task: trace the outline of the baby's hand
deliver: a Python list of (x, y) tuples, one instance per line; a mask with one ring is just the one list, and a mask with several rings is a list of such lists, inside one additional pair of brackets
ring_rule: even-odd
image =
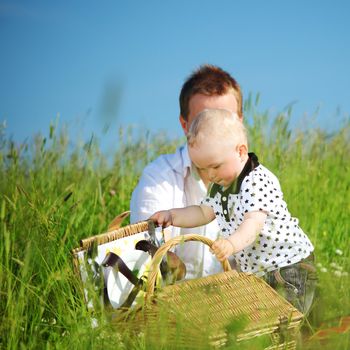
[(212, 244), (211, 248), (212, 252), (216, 255), (216, 258), (221, 262), (228, 258), (228, 257), (234, 253), (234, 248), (233, 243), (227, 239), (218, 239)]
[(161, 226), (164, 228), (169, 226), (173, 223), (171, 211), (169, 210), (163, 210), (165, 211), (160, 211), (153, 214), (149, 219), (153, 221), (160, 226)]

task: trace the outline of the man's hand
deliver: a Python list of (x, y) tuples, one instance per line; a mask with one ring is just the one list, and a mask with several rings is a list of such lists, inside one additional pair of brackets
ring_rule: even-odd
[(165, 211), (160, 211), (153, 214), (149, 219), (150, 220), (154, 221), (158, 226), (162, 226), (163, 228), (173, 225), (173, 219), (172, 215), (171, 210), (163, 210)]
[(217, 239), (212, 245), (211, 249), (214, 254), (215, 254), (217, 259), (221, 262), (228, 258), (228, 257), (234, 253), (234, 246), (232, 242), (228, 239)]

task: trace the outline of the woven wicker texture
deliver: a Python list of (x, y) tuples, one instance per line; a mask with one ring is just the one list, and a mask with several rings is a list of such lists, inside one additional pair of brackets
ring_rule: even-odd
[[(182, 343), (189, 347), (189, 340), (199, 332), (209, 339), (212, 344), (220, 345), (226, 342), (229, 326), (233, 321), (244, 317), (245, 323), (244, 328), (236, 337), (240, 341), (267, 334), (272, 335), (272, 344), (266, 349), (295, 349), (295, 343), (294, 338), (303, 315), (297, 310), (261, 279), (253, 275), (231, 271), (226, 260), (223, 265), (225, 272), (210, 276), (166, 286), (160, 290), (154, 292), (155, 272), (159, 265), (162, 258), (167, 251), (181, 242), (197, 240), (211, 246), (212, 241), (196, 234), (173, 238), (163, 245), (154, 256), (146, 290), (146, 306), (129, 319), (129, 326), (140, 331), (146, 331), (155, 338), (162, 337), (165, 329), (167, 344), (172, 341), (178, 345)], [(186, 326), (179, 331), (181, 324)]]
[[(73, 263), (75, 272), (79, 275), (79, 268), (78, 253), (82, 251), (91, 249), (94, 246), (96, 246), (110, 242), (126, 237), (131, 236), (143, 232), (148, 231), (148, 227), (149, 223), (147, 221), (143, 221), (138, 223), (129, 225), (124, 227), (113, 230), (97, 235), (89, 237), (80, 241), (80, 247), (74, 248), (71, 252), (73, 256)], [(119, 217), (125, 218), (125, 212), (113, 219), (115, 220)], [(114, 227), (118, 226), (114, 222)]]
[(80, 247), (83, 249), (87, 249), (93, 244), (102, 244), (116, 240), (124, 237), (133, 235), (137, 233), (143, 232), (148, 230), (148, 221), (144, 221), (138, 223), (126, 226), (113, 231), (111, 231), (84, 239), (80, 241)]
[[(160, 264), (163, 258), (169, 250), (177, 245), (182, 244), (189, 241), (198, 241), (203, 243), (211, 247), (213, 241), (203, 236), (198, 235), (194, 234), (189, 234), (187, 235), (179, 236), (172, 239), (167, 242), (160, 247), (157, 251), (153, 258), (152, 262), (151, 269), (148, 280), (146, 293), (147, 299), (153, 296), (155, 283), (159, 269)], [(222, 264), (224, 271), (230, 271), (231, 267), (227, 259)], [(233, 271), (234, 274), (237, 274), (237, 271)]]

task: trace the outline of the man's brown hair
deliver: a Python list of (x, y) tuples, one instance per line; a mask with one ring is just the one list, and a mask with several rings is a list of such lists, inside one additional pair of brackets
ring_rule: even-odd
[(227, 94), (231, 89), (237, 101), (237, 112), (240, 118), (243, 118), (242, 93), (240, 87), (236, 80), (228, 73), (219, 67), (212, 65), (202, 65), (188, 77), (182, 87), (179, 98), (180, 106), (180, 113), (184, 120), (188, 121), (189, 109), (189, 100), (196, 94), (200, 94), (208, 96), (219, 96)]

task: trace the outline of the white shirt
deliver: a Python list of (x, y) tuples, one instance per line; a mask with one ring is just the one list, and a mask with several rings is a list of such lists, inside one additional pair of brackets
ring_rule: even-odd
[(267, 272), (296, 263), (310, 255), (314, 248), (310, 241), (298, 224), (298, 219), (291, 216), (287, 208), (287, 203), (283, 200), (283, 196), (278, 179), (266, 168), (260, 164), (246, 176), (244, 178), (237, 194), (221, 190), (203, 200), (203, 204), (207, 205), (213, 208), (223, 235), (227, 237), (235, 232), (244, 219), (244, 214), (248, 212), (257, 211), (263, 211), (267, 213), (267, 217), (263, 228), (254, 243), (234, 255), (237, 262), (243, 272), (250, 272), (260, 276), (264, 275)]
[[(175, 208), (180, 208), (191, 205), (199, 205), (202, 199), (206, 196), (207, 190), (203, 182), (199, 177), (189, 158), (187, 144), (178, 148), (174, 154), (168, 154), (162, 155), (146, 166), (142, 174), (137, 187), (133, 191), (130, 205), (131, 215), (130, 219), (132, 223), (148, 219), (153, 214), (157, 211)], [(208, 247), (202, 243), (198, 242), (186, 242), (181, 246), (177, 246), (175, 250), (176, 254), (185, 262), (187, 270), (186, 278), (194, 278), (208, 275), (222, 271), (221, 265), (214, 256), (209, 251)], [(218, 237), (219, 227), (215, 220), (208, 225), (190, 229), (174, 227), (170, 227), (172, 237), (185, 234), (194, 233), (201, 235), (214, 240)]]

